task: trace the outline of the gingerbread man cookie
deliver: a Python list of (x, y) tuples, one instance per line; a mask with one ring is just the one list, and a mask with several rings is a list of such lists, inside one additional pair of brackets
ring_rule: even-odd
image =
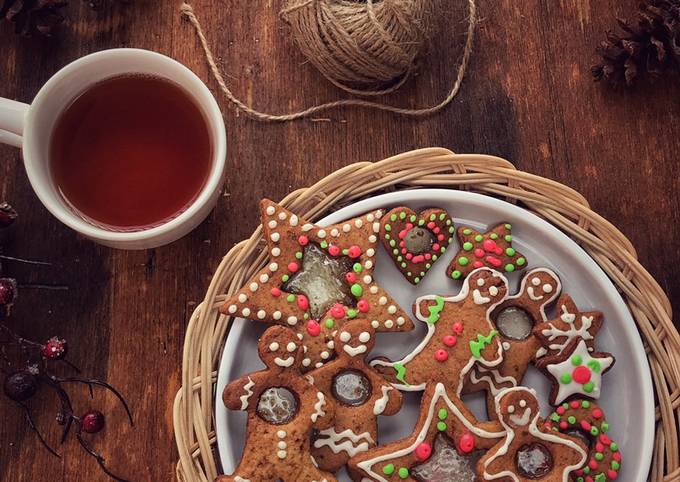
[(467, 482), (475, 479), (475, 464), (483, 450), (494, 445), (506, 435), (498, 422), (479, 422), (455, 394), (448, 394), (443, 383), (432, 383), (427, 386), (422, 398), (419, 417), (413, 434), (401, 440), (369, 450), (350, 459), (349, 466), (352, 472), (364, 477), (356, 480), (373, 480), (381, 482), (400, 481), (428, 482), (432, 481)]
[(300, 373), (300, 366), (303, 356), (303, 349), (294, 332), (284, 327), (276, 326), (265, 331), (258, 344), (259, 355), (266, 366), (264, 370), (246, 375), (230, 383), (223, 392), (223, 400), (228, 409), (246, 411), (248, 415), (246, 431), (247, 437), (241, 461), (232, 475), (218, 477), (217, 482), (267, 482), (278, 480), (285, 482), (306, 481), (337, 481), (333, 475), (318, 469), (310, 452), (310, 429), (324, 430), (333, 426), (334, 412), (334, 403), (315, 387)]
[(560, 295), (561, 283), (558, 277), (552, 270), (545, 268), (536, 268), (526, 273), (521, 282), (519, 292), (508, 297), (494, 309), (491, 315), (491, 321), (497, 331), (503, 350), (503, 361), (498, 367), (490, 369), (480, 365), (473, 368), (464, 389), (464, 393), (472, 393), (482, 390), (486, 391), (487, 409), (490, 418), (495, 417), (495, 397), (502, 389), (517, 386), (523, 379), (529, 364), (534, 361), (540, 344), (534, 332), (534, 326), (547, 320), (545, 309)]
[(551, 381), (552, 387), (549, 400), (552, 405), (557, 405), (574, 395), (595, 399), (599, 398), (601, 393), (602, 375), (611, 369), (615, 362), (615, 358), (611, 354), (603, 352), (590, 352), (586, 341), (580, 338), (574, 338), (559, 355), (545, 356), (535, 364)]
[(328, 346), (333, 340), (332, 334), (347, 321), (356, 318), (366, 319), (376, 331), (407, 331), (413, 329), (413, 324), (409, 317), (373, 278), (380, 225), (381, 211), (372, 212), (360, 217), (327, 227), (321, 227), (309, 223), (282, 207), (266, 199), (261, 202), (261, 216), (264, 235), (268, 245), (269, 263), (246, 283), (244, 287), (230, 297), (221, 309), (222, 313), (286, 326), (294, 330), (298, 338), (306, 348), (306, 355), (301, 362), (304, 371), (320, 366), (330, 358), (334, 351)]
[(330, 399), (335, 402), (335, 420), (333, 426), (316, 433), (312, 440), (312, 454), (322, 470), (335, 472), (347, 463), (350, 457), (375, 447), (378, 440), (377, 419), (378, 415), (395, 415), (401, 407), (402, 394), (366, 363), (366, 357), (375, 344), (375, 332), (366, 321), (355, 320), (345, 324), (336, 334), (334, 344), (336, 358), (319, 368), (308, 373), (308, 378)]
[(453, 240), (452, 235), (454, 231), (453, 221), (445, 210), (438, 208), (430, 208), (422, 211), (418, 214), (406, 207), (396, 207), (382, 217), (380, 237), (386, 249), (399, 269), (409, 282), (413, 284), (418, 284), (437, 260), (446, 250)]
[(465, 277), (475, 269), (482, 267), (487, 267), (508, 273), (523, 269), (527, 266), (527, 259), (512, 247), (513, 235), (511, 234), (512, 226), (508, 223), (502, 223), (483, 234), (469, 227), (458, 227), (457, 235), (461, 248), (448, 267), (447, 274), (454, 279)]
[(572, 473), (572, 479), (576, 482), (606, 482), (618, 479), (622, 461), (621, 453), (618, 446), (607, 434), (609, 427), (603, 410), (595, 403), (585, 399), (576, 399), (558, 406), (545, 423), (546, 428), (579, 438), (589, 447), (588, 460), (586, 465)]
[(545, 428), (540, 418), (539, 405), (534, 391), (524, 387), (515, 387), (501, 391), (496, 398), (496, 407), (500, 421), (506, 431), (504, 439), (491, 448), (477, 463), (478, 476), (483, 480), (526, 482), (538, 480), (544, 482), (567, 482), (571, 473), (582, 467), (587, 458), (586, 447), (580, 440)]
[(585, 341), (589, 351), (593, 351), (595, 337), (603, 325), (603, 315), (600, 311), (581, 312), (568, 294), (564, 294), (557, 302), (557, 316), (553, 319), (547, 321), (536, 326), (534, 330), (537, 338), (543, 346), (539, 351), (538, 357), (560, 354), (572, 340), (579, 338)]
[(465, 281), (459, 294), (450, 298), (434, 295), (428, 295), (418, 298), (414, 305), (415, 318), (427, 324), (427, 334), (415, 350), (399, 361), (393, 362), (381, 359), (375, 359), (370, 363), (398, 388), (402, 390), (413, 391), (423, 390), (428, 383), (444, 383), (447, 388), (452, 388), (456, 394), (460, 394), (467, 374), (477, 364), (493, 368), (502, 362), (502, 349), (496, 331), (491, 324), (489, 317), (491, 312), (504, 298), (507, 293), (508, 286), (506, 278), (499, 273), (487, 268), (481, 268), (472, 272)]

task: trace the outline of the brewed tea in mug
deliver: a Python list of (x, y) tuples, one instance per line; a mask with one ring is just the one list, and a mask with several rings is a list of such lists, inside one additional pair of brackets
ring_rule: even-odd
[(168, 80), (146, 75), (126, 75), (107, 79), (92, 86), (75, 98), (59, 117), (50, 139), (49, 160), (50, 172), (61, 194), (74, 211), (92, 224), (115, 231), (136, 231), (158, 226), (179, 215), (195, 200), (205, 184), (211, 168), (212, 148), (207, 122), (200, 109), (184, 89)]

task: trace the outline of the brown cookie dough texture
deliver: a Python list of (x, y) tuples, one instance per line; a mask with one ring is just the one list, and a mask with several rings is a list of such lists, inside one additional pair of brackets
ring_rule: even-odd
[(420, 344), (410, 353), (397, 362), (380, 359), (374, 360), (370, 363), (400, 390), (415, 391), (424, 390), (427, 384), (440, 382), (459, 396), (465, 379), (473, 367), (477, 365), (493, 368), (502, 362), (502, 350), (498, 336), (489, 319), (490, 313), (506, 296), (508, 288), (507, 279), (498, 272), (485, 268), (480, 268), (469, 275), (458, 295), (451, 297), (428, 295), (418, 298), (413, 306), (416, 318), (427, 325), (427, 334)]
[(545, 268), (537, 268), (525, 273), (517, 293), (507, 297), (492, 311), (490, 320), (496, 330), (503, 349), (503, 361), (498, 367), (490, 369), (480, 365), (473, 368), (465, 385), (464, 393), (472, 393), (486, 390), (487, 412), (490, 418), (496, 418), (495, 397), (502, 389), (516, 386), (521, 383), (530, 363), (535, 360), (537, 351), (540, 347), (540, 343), (533, 328), (547, 319), (545, 311), (557, 298), (561, 291), (561, 283), (559, 278), (552, 270)]
[(408, 207), (397, 207), (386, 213), (381, 220), (380, 237), (385, 248), (398, 268), (408, 281), (414, 284), (418, 284), (453, 241), (454, 226), (452, 219), (445, 210), (438, 208), (432, 208), (426, 209), (417, 214)]
[(367, 321), (355, 320), (345, 324), (336, 332), (334, 343), (336, 358), (319, 368), (309, 372), (307, 378), (335, 404), (335, 419), (332, 427), (316, 432), (312, 439), (312, 454), (320, 469), (332, 472), (338, 471), (352, 457), (375, 447), (378, 441), (377, 417), (381, 415), (395, 415), (402, 406), (402, 394), (366, 363), (366, 357), (375, 344), (375, 332)]
[(333, 339), (333, 333), (351, 319), (366, 319), (376, 331), (407, 331), (413, 329), (413, 323), (409, 317), (375, 280), (373, 275), (377, 258), (378, 237), (382, 212), (376, 211), (330, 226), (322, 227), (309, 223), (276, 203), (265, 199), (261, 204), (261, 219), (269, 257), (268, 263), (227, 300), (221, 308), (222, 313), (285, 326), (292, 329), (306, 351), (301, 363), (304, 371), (320, 366), (332, 357), (334, 351), (329, 346)]
[(330, 473), (323, 471), (316, 466), (310, 451), (310, 433), (312, 429), (323, 430), (333, 427), (334, 415), (334, 403), (315, 387), (300, 373), (300, 366), (304, 355), (302, 347), (294, 332), (284, 327), (276, 326), (265, 331), (258, 344), (258, 354), (267, 367), (263, 370), (251, 373), (229, 383), (223, 393), (223, 401), (228, 409), (247, 411), (246, 441), (242, 458), (232, 475), (217, 477), (217, 482), (269, 482), (273, 480), (292, 482), (298, 480), (335, 482), (336, 478)]
[(587, 461), (587, 447), (580, 439), (556, 432), (545, 427), (539, 412), (539, 405), (534, 391), (524, 387), (515, 387), (501, 391), (496, 398), (496, 407), (499, 420), (506, 432), (504, 438), (486, 452), (477, 464), (478, 477), (482, 480), (497, 480), (519, 482), (526, 482), (537, 480), (544, 482), (567, 482), (570, 475)]

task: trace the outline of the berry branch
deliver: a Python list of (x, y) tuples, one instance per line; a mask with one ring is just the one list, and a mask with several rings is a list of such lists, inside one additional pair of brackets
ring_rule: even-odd
[[(92, 399), (94, 395), (94, 388), (100, 388), (111, 393), (117, 398), (124, 409), (130, 424), (134, 425), (131, 411), (125, 399), (119, 391), (106, 382), (95, 378), (86, 378), (79, 376), (80, 370), (67, 359), (68, 347), (67, 341), (55, 335), (42, 344), (20, 336), (9, 328), (4, 322), (18, 298), (19, 286), (14, 278), (0, 277), (0, 372), (4, 378), (3, 391), (4, 396), (23, 410), (29, 428), (34, 431), (42, 445), (57, 458), (61, 456), (48, 442), (37, 427), (28, 404), (42, 388), (52, 390), (58, 397), (60, 405), (56, 418), (56, 423), (63, 427), (60, 443), (64, 443), (75, 426), (75, 437), (85, 453), (93, 457), (105, 473), (114, 480), (121, 482), (127, 482), (109, 469), (103, 456), (92, 447), (85, 436), (101, 432), (105, 426), (105, 415), (97, 410), (90, 410), (79, 416), (75, 415), (70, 396), (64, 386), (75, 385), (86, 385)], [(8, 228), (17, 218), (17, 212), (5, 203), (0, 205), (0, 229)], [(58, 364), (66, 365), (67, 369), (75, 372), (76, 376), (58, 376), (53, 371), (53, 367)], [(38, 262), (0, 255), (1, 260), (42, 265), (47, 263)], [(28, 285), (34, 287), (39, 285)]]

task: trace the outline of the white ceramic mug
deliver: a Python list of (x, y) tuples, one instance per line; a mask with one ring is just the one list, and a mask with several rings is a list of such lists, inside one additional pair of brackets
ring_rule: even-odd
[[(63, 223), (85, 236), (107, 246), (124, 249), (142, 249), (156, 247), (172, 242), (186, 235), (203, 221), (215, 205), (221, 190), (226, 158), (226, 135), (224, 123), (218, 104), (205, 84), (189, 69), (175, 60), (158, 53), (137, 49), (113, 49), (99, 52), (80, 58), (57, 72), (40, 90), (31, 105), (0, 98), (0, 142), (22, 148), (25, 166), (30, 183), (44, 206)], [(178, 216), (159, 226), (135, 232), (117, 232), (107, 230), (89, 223), (70, 208), (59, 191), (50, 174), (48, 155), (51, 135), (59, 116), (77, 96), (93, 85), (109, 78), (126, 74), (145, 74), (167, 79), (178, 85), (190, 94), (206, 119), (212, 144), (212, 161), (209, 176), (202, 190), (191, 205)]]

